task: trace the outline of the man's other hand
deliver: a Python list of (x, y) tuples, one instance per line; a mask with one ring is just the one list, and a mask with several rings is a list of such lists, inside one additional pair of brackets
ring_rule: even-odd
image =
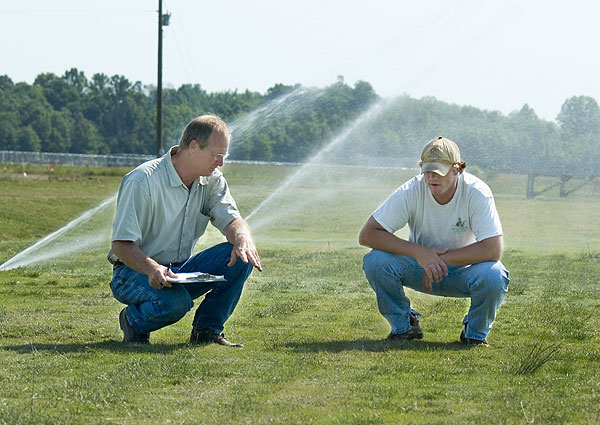
[(446, 253), (447, 249), (442, 250), (424, 247), (421, 248), (416, 258), (416, 259), (419, 264), (424, 270), (422, 281), (424, 289), (431, 293), (433, 283), (440, 282), (448, 273), (447, 263), (439, 256)]
[(250, 235), (245, 233), (239, 233), (235, 235), (234, 246), (232, 250), (230, 262), (228, 263), (228, 267), (232, 267), (239, 257), (244, 263), (250, 262), (257, 270), (262, 271), (262, 268), (259, 256), (253, 241)]

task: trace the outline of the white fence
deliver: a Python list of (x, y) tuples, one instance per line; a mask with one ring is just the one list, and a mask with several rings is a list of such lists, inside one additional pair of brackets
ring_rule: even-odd
[(42, 164), (55, 164), (81, 166), (103, 166), (107, 167), (128, 166), (136, 166), (149, 159), (155, 158), (151, 155), (119, 154), (121, 155), (96, 155), (84, 154), (62, 153), (40, 152), (8, 151), (0, 151), (0, 163), (19, 163)]
[[(134, 167), (150, 159), (156, 158), (152, 155), (126, 154), (100, 155), (65, 153), (14, 151), (0, 151), (0, 164), (7, 163), (51, 165), (91, 166), (114, 167)], [(380, 168), (407, 169), (417, 169), (415, 162), (409, 158), (389, 158), (370, 158), (362, 163), (354, 164), (332, 163), (328, 162), (308, 163), (311, 165), (324, 167), (365, 168), (376, 169)], [(274, 162), (242, 160), (227, 160), (228, 163), (238, 163), (283, 166), (300, 166), (307, 165), (307, 163), (287, 162)]]
[[(0, 163), (23, 163), (47, 165), (59, 164), (62, 165), (85, 166), (95, 166), (116, 167), (121, 166), (134, 167), (148, 160), (156, 158), (152, 155), (120, 154), (106, 155), (77, 154), (71, 153), (31, 152), (23, 151), (4, 151), (0, 150)], [(227, 163), (236, 163), (259, 164), (299, 166), (304, 164), (300, 163), (265, 162), (261, 161), (250, 161), (228, 160)]]

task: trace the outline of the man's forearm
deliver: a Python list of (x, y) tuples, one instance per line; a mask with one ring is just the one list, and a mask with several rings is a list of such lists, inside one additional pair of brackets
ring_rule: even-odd
[(150, 275), (159, 265), (151, 258), (145, 255), (135, 243), (130, 241), (112, 241), (112, 251), (119, 259), (122, 262), (129, 267), (143, 274)]
[(489, 261), (499, 261), (501, 257), (503, 246), (502, 236), (497, 236), (495, 237), (489, 238), (462, 248), (450, 250), (446, 253), (441, 255), (441, 258), (449, 265), (463, 265), (474, 264)]
[(241, 218), (236, 218), (229, 223), (225, 228), (223, 232), (227, 238), (228, 242), (234, 245), (231, 256), (231, 260), (228, 264), (230, 267), (234, 265), (238, 258), (245, 263), (249, 262), (261, 272), (262, 268), (259, 256), (251, 236), (249, 225)]
[(364, 225), (359, 234), (359, 244), (367, 247), (392, 253), (417, 258), (423, 247), (415, 243), (399, 238), (385, 229), (371, 216)]
[(372, 228), (360, 236), (359, 243), (370, 248), (416, 258), (417, 254), (417, 250), (421, 248), (421, 246), (412, 242), (399, 238), (393, 234), (384, 230)]
[(250, 237), (250, 228), (246, 221), (241, 218), (237, 218), (233, 220), (225, 227), (224, 232), (225, 236), (229, 243), (235, 244), (237, 237), (241, 235), (245, 236)]

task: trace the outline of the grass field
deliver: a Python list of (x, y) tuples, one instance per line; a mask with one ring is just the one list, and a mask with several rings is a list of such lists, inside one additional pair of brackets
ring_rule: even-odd
[[(486, 176), (495, 194), (505, 233), (504, 263), (511, 272), (510, 289), (489, 337), (490, 347), (467, 348), (457, 341), (469, 300), (438, 298), (409, 291), (413, 306), (421, 312), (425, 338), (420, 341), (389, 343), (383, 341), (390, 328), (376, 310), (375, 298), (361, 271), (362, 256), (368, 251), (356, 243), (357, 233), (374, 208), (414, 171), (333, 168), (311, 170), (252, 217), (253, 230), (265, 271), (251, 275), (241, 300), (224, 333), (245, 344), (244, 349), (228, 349), (220, 346), (192, 347), (186, 344), (191, 326), (192, 313), (176, 324), (153, 333), (151, 346), (123, 346), (117, 317), (122, 306), (113, 298), (108, 286), (112, 270), (105, 258), (114, 206), (45, 248), (62, 256), (0, 273), (0, 424), (225, 424), (232, 423), (255, 424), (472, 424), (600, 424), (600, 287), (600, 191), (590, 183), (563, 199), (553, 189), (534, 199), (525, 200), (525, 175)], [(0, 264), (116, 193), (124, 170), (56, 167), (53, 173), (43, 167), (23, 167), (10, 165), (0, 176)], [(243, 215), (248, 215), (297, 168), (228, 164), (224, 170)], [(198, 248), (221, 241), (220, 235), (211, 229)], [(69, 252), (89, 240), (101, 241)], [(540, 185), (553, 183), (537, 178)]]

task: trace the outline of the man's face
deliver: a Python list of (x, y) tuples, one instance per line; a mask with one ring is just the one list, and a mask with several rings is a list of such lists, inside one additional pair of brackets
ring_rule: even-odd
[(433, 196), (439, 204), (445, 204), (449, 202), (454, 195), (458, 181), (459, 171), (455, 168), (451, 168), (449, 172), (443, 177), (434, 172), (427, 171), (423, 173), (426, 182)]
[(197, 145), (197, 141), (192, 141), (189, 148), (193, 148), (195, 152), (195, 159), (196, 169), (199, 176), (210, 176), (216, 168), (223, 165), (226, 154), (227, 155), (229, 144), (229, 139), (222, 133), (213, 132), (208, 140), (208, 144), (204, 149), (200, 149)]

